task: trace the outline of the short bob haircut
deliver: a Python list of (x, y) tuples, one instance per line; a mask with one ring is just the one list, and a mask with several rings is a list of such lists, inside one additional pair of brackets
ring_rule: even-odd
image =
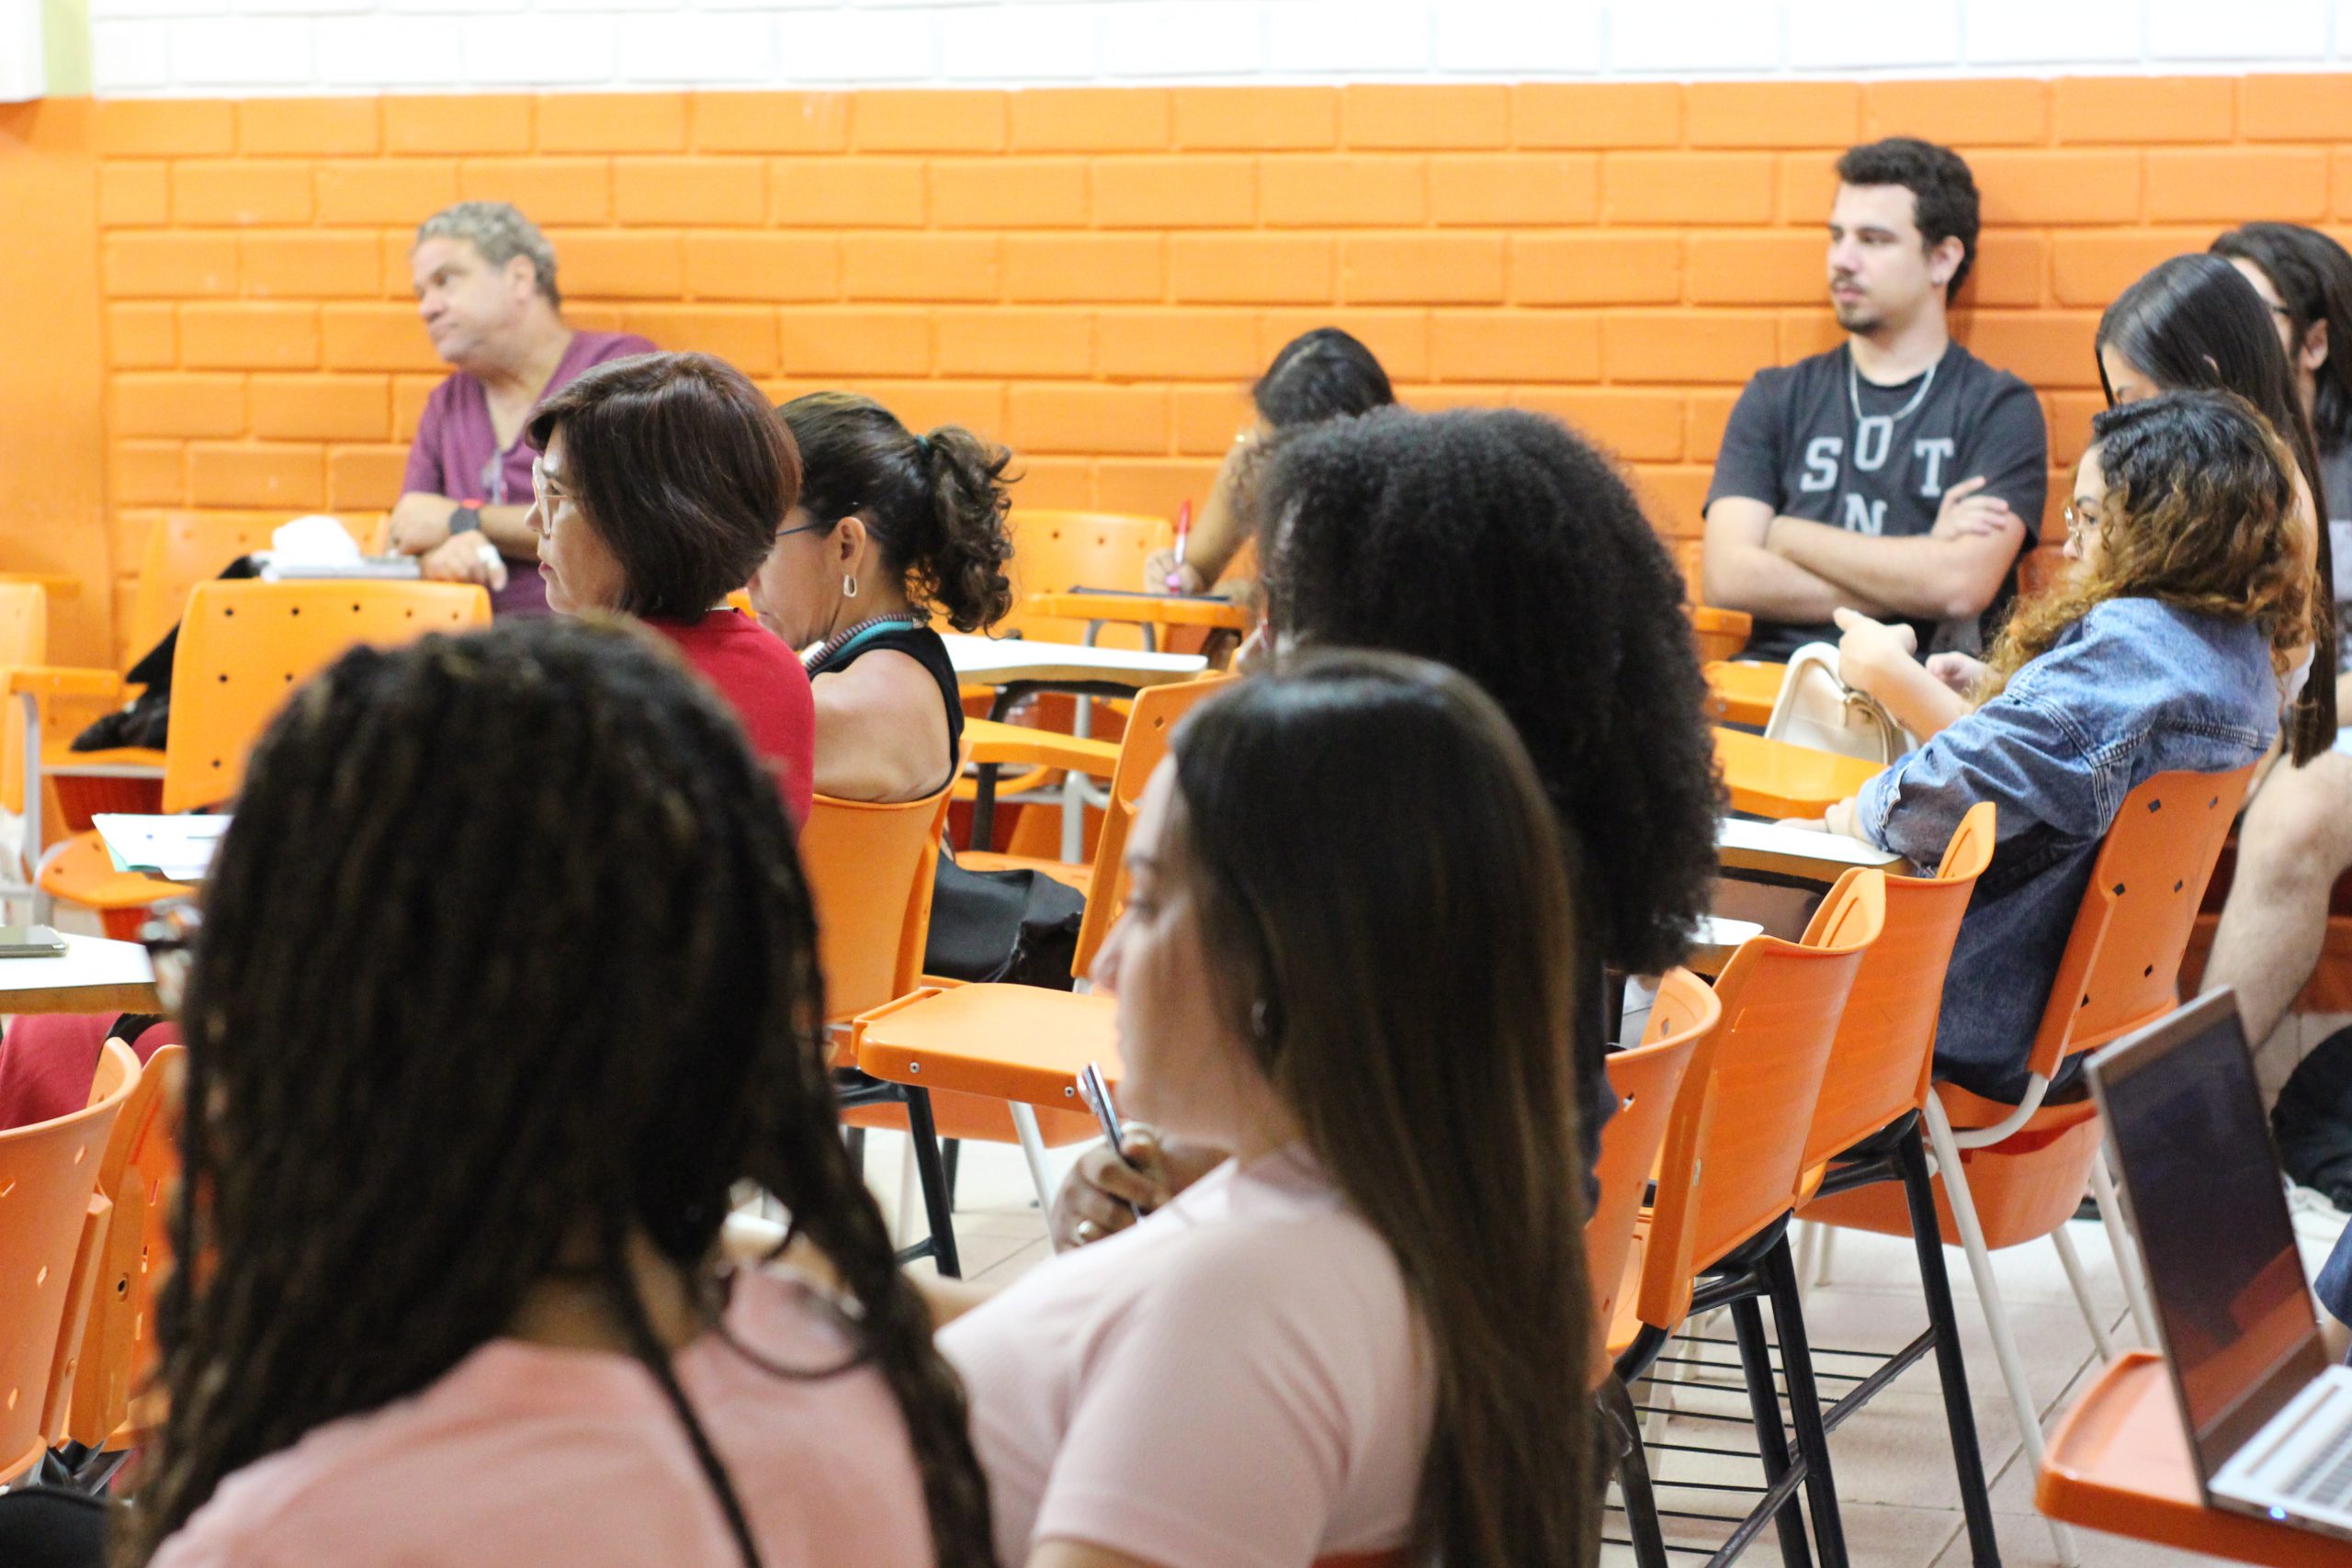
[(742, 373), (715, 357), (697, 354), (650, 354), (616, 360), (591, 369), (540, 407), (526, 427), (529, 445), (543, 453), (560, 434), (566, 448), (566, 478), (587, 520), (621, 566), (625, 589), (617, 609), (638, 616), (693, 619), (749, 581), (765, 558), (801, 487), (801, 461), (792, 437), (767, 400)]

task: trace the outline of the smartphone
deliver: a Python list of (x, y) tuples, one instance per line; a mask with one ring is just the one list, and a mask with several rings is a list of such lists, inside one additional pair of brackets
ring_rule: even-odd
[(67, 952), (67, 945), (52, 927), (45, 925), (0, 925), (0, 958), (63, 956)]

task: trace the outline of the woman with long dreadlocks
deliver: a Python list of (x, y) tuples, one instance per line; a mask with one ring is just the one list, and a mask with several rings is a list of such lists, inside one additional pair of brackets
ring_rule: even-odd
[[(119, 1564), (416, 1564), (987, 1566), (989, 1522), (957, 1387), (839, 1136), (816, 1023), (823, 1015), (811, 911), (779, 798), (720, 700), (648, 636), (560, 619), (347, 655), (296, 697), (259, 745), (208, 892), (184, 1006), (191, 1065), (175, 1250), (184, 1259), (162, 1303), (169, 1418), (141, 1479)], [(731, 1188), (748, 1180), (775, 1194), (840, 1280), (838, 1295), (783, 1274), (716, 1263)]]

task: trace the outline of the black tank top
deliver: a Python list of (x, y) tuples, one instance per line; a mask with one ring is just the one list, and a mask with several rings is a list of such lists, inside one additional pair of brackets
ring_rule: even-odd
[[(843, 671), (865, 654), (885, 649), (899, 651), (917, 660), (933, 677), (940, 689), (946, 723), (951, 758), (960, 756), (960, 744), (966, 717), (961, 702), (958, 680), (942, 637), (928, 626), (894, 623), (861, 631), (806, 668), (810, 678)], [(954, 779), (956, 766), (952, 761), (947, 783)]]

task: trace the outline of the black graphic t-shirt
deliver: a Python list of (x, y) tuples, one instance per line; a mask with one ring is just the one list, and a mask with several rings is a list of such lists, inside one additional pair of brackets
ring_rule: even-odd
[[(1917, 536), (1931, 532), (1945, 490), (1971, 477), (1985, 477), (1984, 493), (2000, 498), (2024, 521), (2026, 550), (2037, 538), (2047, 490), (2047, 436), (2040, 407), (2022, 379), (1985, 365), (1955, 342), (1929, 371), (1896, 386), (1879, 387), (1855, 374), (1847, 346), (1757, 374), (1740, 396), (1724, 433), (1706, 502), (1728, 496), (1764, 501), (1780, 515), (1802, 518), (1879, 536)], [(2013, 595), (2014, 572), (1983, 615), (1956, 623), (1912, 622), (1921, 647), (1976, 651)], [(1781, 660), (1808, 641), (1837, 641), (1835, 626), (1773, 622), (1758, 616), (1747, 657)]]

